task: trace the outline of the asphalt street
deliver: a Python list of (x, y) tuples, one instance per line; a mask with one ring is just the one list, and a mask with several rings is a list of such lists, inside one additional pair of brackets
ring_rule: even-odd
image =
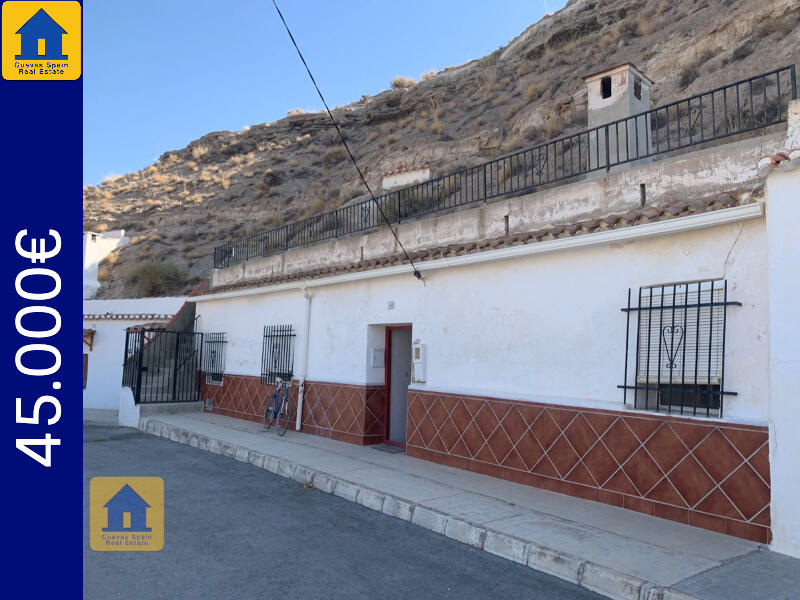
[[(220, 599), (401, 598), (511, 598), (588, 600), (602, 598), (594, 593), (415, 526), (277, 476), (256, 467), (130, 429), (87, 425), (84, 429), (84, 598), (95, 600), (146, 598), (176, 600), (206, 598)], [(165, 546), (161, 552), (93, 552), (89, 547), (89, 482), (93, 476), (161, 476), (165, 483)]]

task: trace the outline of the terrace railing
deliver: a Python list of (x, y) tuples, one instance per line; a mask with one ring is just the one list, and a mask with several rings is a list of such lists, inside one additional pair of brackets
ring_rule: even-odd
[(287, 249), (375, 228), (385, 223), (378, 204), (389, 223), (398, 223), (404, 220), (513, 194), (528, 193), (544, 185), (553, 184), (595, 171), (758, 130), (787, 121), (788, 102), (797, 98), (796, 66), (790, 65), (654, 108), (638, 114), (556, 139), (476, 166), (453, 172), (425, 182), (386, 193), (376, 198), (377, 204), (370, 199), (252, 235), (214, 249), (214, 268), (222, 268), (253, 258), (279, 253)]

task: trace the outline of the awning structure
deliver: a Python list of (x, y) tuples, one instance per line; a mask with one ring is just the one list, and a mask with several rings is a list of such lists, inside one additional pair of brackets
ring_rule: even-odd
[(95, 330), (93, 329), (83, 329), (83, 343), (88, 346), (90, 352), (93, 348), (93, 341)]

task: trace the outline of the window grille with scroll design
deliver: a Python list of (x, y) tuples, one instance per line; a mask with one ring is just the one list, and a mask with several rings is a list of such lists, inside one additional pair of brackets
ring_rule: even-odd
[[(727, 280), (707, 280), (701, 281), (640, 287), (636, 305), (632, 305), (632, 291), (628, 291), (628, 306), (621, 310), (627, 314), (625, 370), (625, 383), (619, 386), (623, 390), (625, 402), (638, 409), (672, 412), (686, 414), (722, 417), (724, 396), (736, 394), (724, 389), (725, 365), (724, 360), (727, 323), (727, 307), (742, 304), (728, 300)], [(632, 337), (635, 342), (635, 354), (631, 355)], [(637, 331), (632, 332), (632, 320)]]

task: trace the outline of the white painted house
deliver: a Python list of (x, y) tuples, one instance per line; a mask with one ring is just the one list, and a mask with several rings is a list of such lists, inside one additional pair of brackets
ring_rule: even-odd
[[(776, 550), (800, 557), (797, 463), (800, 459), (797, 407), (800, 324), (795, 306), (798, 295), (800, 158), (775, 159), (759, 171), (756, 165), (763, 154), (800, 147), (800, 113), (792, 67), (684, 101), (649, 109), (649, 81), (631, 64), (589, 77), (589, 130), (476, 167), (388, 193), (377, 199), (398, 237), (383, 225), (374, 203), (355, 205), (217, 248), (210, 286), (192, 295), (203, 334), (223, 344), (200, 391), (206, 411), (260, 421), (275, 372), (292, 371), (301, 431), (360, 444), (387, 443), (403, 446), (410, 455), (774, 545)], [(605, 94), (629, 111), (603, 118)], [(754, 87), (759, 93), (738, 106), (729, 99)], [(264, 327), (291, 326), (294, 336), (277, 337)], [(276, 354), (287, 343), (293, 352)]]
[(87, 231), (83, 233), (83, 299), (89, 299), (96, 293), (100, 286), (98, 279), (98, 270), (100, 262), (113, 251), (129, 243), (129, 238), (125, 236), (124, 229), (100, 233)]

